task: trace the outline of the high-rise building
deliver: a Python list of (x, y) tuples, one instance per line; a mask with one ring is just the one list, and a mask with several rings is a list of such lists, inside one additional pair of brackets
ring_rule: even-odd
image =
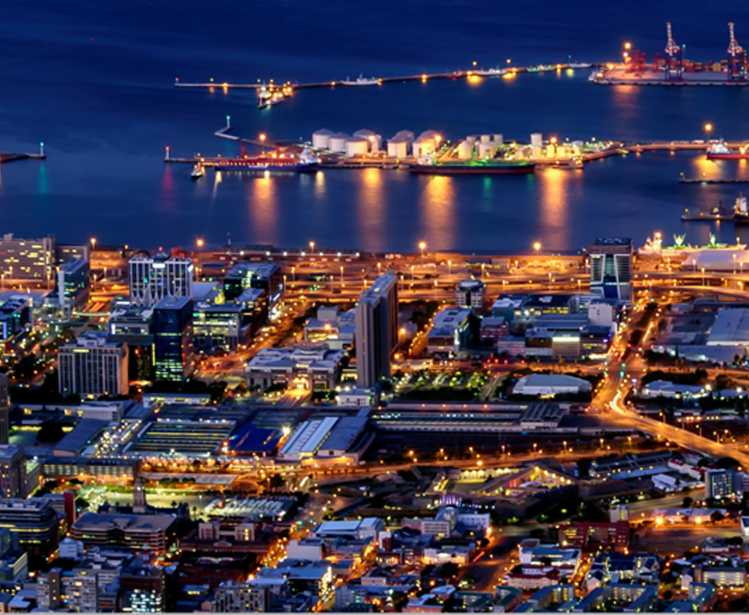
[(85, 260), (76, 258), (66, 262), (59, 267), (56, 274), (56, 286), (54, 296), (58, 305), (62, 310), (69, 311), (86, 306), (90, 291), (90, 270), (89, 263)]
[(26, 239), (14, 238), (13, 233), (4, 235), (0, 241), (0, 274), (6, 279), (27, 280), (51, 280), (55, 259), (55, 240), (53, 236), (37, 239)]
[(21, 549), (33, 555), (47, 556), (57, 549), (59, 520), (57, 512), (51, 507), (51, 502), (44, 498), (36, 498), (32, 500), (14, 499), (0, 499), (0, 528), (8, 528), (17, 540)]
[(9, 443), (9, 433), (10, 429), (9, 420), (9, 412), (10, 404), (8, 384), (8, 380), (6, 375), (0, 373), (0, 445), (5, 445)]
[(631, 238), (599, 238), (592, 242), (589, 247), (591, 278), (590, 276), (591, 293), (603, 298), (614, 299), (627, 303), (631, 300), (632, 291), (631, 286), (633, 266), (633, 247)]
[(733, 469), (710, 469), (705, 472), (704, 480), (705, 488), (705, 498), (714, 498), (719, 499), (732, 496), (741, 492), (741, 486), (740, 473)]
[(486, 307), (486, 291), (484, 283), (480, 280), (474, 279), (468, 279), (461, 282), (456, 286), (455, 295), (456, 307), (463, 308), (472, 308), (475, 313), (481, 313)]
[(121, 342), (111, 342), (107, 340), (107, 331), (87, 331), (74, 341), (61, 345), (58, 351), (58, 367), (59, 389), (63, 396), (77, 394), (83, 397), (97, 397), (103, 395), (119, 395), (128, 393), (128, 380), (127, 345)]
[(130, 300), (132, 304), (153, 306), (166, 297), (179, 298), (192, 296), (194, 269), (191, 259), (173, 257), (163, 252), (159, 252), (152, 257), (137, 256), (130, 260)]
[(23, 448), (17, 446), (7, 445), (0, 445), (0, 497), (5, 498), (20, 498), (25, 497), (27, 493), (26, 468), (26, 460)]
[(283, 299), (285, 290), (283, 282), (283, 274), (278, 264), (265, 262), (267, 263), (238, 263), (228, 271), (224, 278), (223, 289), (226, 301), (232, 301), (241, 295), (244, 290), (251, 288), (265, 290), (269, 310), (272, 311)]
[(155, 380), (182, 382), (191, 375), (193, 367), (193, 301), (188, 297), (176, 298), (168, 297), (163, 299), (155, 306), (153, 320)]
[(154, 344), (153, 325), (153, 308), (149, 307), (129, 304), (125, 306), (117, 304), (111, 307), (109, 323), (109, 341), (126, 343), (128, 350), (128, 380), (133, 381), (152, 381), (154, 376), (154, 369), (153, 348)]
[(398, 343), (398, 310), (397, 277), (390, 273), (376, 279), (374, 283), (361, 294), (356, 311), (357, 383), (359, 387), (370, 388), (391, 375), (390, 358)]
[(223, 288), (217, 287), (200, 301), (194, 303), (193, 314), (194, 339), (195, 351), (207, 353), (218, 350), (231, 351), (236, 350), (239, 345), (246, 345), (250, 343), (253, 335), (266, 322), (268, 315), (268, 304), (266, 290), (259, 288), (247, 288), (231, 300), (227, 300)]

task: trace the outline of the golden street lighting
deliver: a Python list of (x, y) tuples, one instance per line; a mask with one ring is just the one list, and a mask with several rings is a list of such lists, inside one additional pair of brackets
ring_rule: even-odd
[(539, 242), (535, 242), (533, 245), (533, 247), (536, 253), (537, 256), (539, 252), (542, 246), (543, 245)]

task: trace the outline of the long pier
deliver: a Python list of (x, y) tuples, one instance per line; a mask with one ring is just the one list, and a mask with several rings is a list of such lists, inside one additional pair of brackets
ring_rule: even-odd
[(6, 163), (18, 160), (29, 159), (46, 159), (46, 154), (42, 153), (35, 154), (29, 153), (0, 153), (0, 163)]
[(687, 178), (681, 177), (678, 181), (685, 184), (740, 184), (749, 183), (749, 179), (733, 178)]
[[(370, 87), (376, 84), (348, 84), (341, 80), (334, 80), (321, 82), (301, 83), (258, 83), (254, 84), (244, 83), (214, 82), (184, 83), (176, 79), (173, 87), (192, 89), (216, 88), (223, 89), (250, 89), (255, 90), (265, 87), (289, 87), (293, 90), (317, 88), (354, 87)], [(425, 81), (437, 79), (464, 79), (472, 77), (487, 78), (504, 76), (504, 74), (488, 75), (480, 75), (477, 69), (438, 73), (425, 73), (413, 75), (385, 77), (377, 78), (377, 84), (402, 82)], [(512, 67), (502, 68), (510, 75), (523, 73), (546, 72), (578, 68), (584, 70), (601, 64), (592, 62), (589, 67), (576, 67), (569, 63), (558, 64), (523, 67)]]

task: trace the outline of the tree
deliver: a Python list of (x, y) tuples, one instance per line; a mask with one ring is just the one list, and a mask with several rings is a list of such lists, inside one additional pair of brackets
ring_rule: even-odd
[(438, 576), (443, 579), (454, 578), (459, 572), (459, 567), (456, 563), (452, 562), (448, 562), (439, 567)]
[(683, 500), (683, 504), (682, 504), (684, 508), (691, 508), (693, 504), (693, 500), (692, 498), (687, 496)]
[(724, 520), (725, 517), (720, 511), (716, 510), (711, 513), (710, 518), (713, 525), (723, 520)]

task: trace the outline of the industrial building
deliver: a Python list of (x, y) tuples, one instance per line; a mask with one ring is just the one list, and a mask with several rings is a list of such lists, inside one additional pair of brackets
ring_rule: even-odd
[(749, 346), (749, 309), (745, 308), (723, 308), (718, 311), (715, 321), (708, 333), (707, 346)]
[(590, 391), (591, 385), (589, 381), (571, 376), (560, 374), (530, 374), (519, 379), (513, 388), (513, 394), (517, 395), (538, 396), (550, 396), (570, 394), (574, 395)]
[(219, 451), (236, 426), (236, 422), (229, 420), (184, 420), (159, 417), (148, 426), (135, 442), (126, 449), (127, 453), (132, 454), (136, 453), (145, 456), (154, 456), (172, 454), (180, 454), (185, 456), (200, 457), (208, 456)]
[(280, 450), (278, 458), (290, 461), (301, 461), (312, 458), (323, 460), (327, 459), (338, 460), (344, 459), (358, 461), (364, 451), (365, 446), (360, 446), (365, 438), (363, 433), (368, 421), (366, 413), (355, 416), (330, 416), (306, 421), (300, 424)]
[(82, 516), (77, 519), (71, 529), (71, 537), (75, 540), (83, 543), (85, 547), (102, 546), (122, 547), (134, 551), (147, 551), (153, 553), (164, 553), (173, 537), (174, 527), (176, 523), (176, 516), (164, 514), (147, 515), (118, 513), (114, 514), (85, 512)]

